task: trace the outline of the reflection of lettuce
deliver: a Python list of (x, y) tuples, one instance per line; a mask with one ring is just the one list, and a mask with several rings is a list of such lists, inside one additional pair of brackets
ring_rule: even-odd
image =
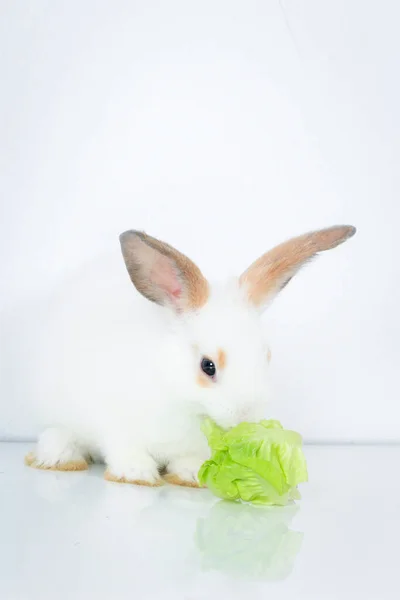
[(211, 459), (204, 463), (199, 472), (199, 481), (204, 484), (216, 495), (224, 499), (235, 500), (241, 499), (248, 502), (269, 505), (286, 505), (290, 500), (300, 498), (296, 487), (299, 483), (307, 481), (307, 468), (301, 446), (302, 442), (301, 436), (296, 432), (284, 430), (278, 421), (271, 420), (258, 423), (242, 423), (228, 431), (224, 430), (207, 418), (202, 427), (212, 451)]
[(198, 519), (196, 534), (196, 543), (202, 558), (202, 567), (207, 570), (216, 570), (232, 576), (268, 580), (282, 580), (289, 576), (293, 568), (296, 557), (300, 549), (303, 537), (302, 533), (290, 530), (288, 525), (299, 507), (294, 506), (261, 508), (249, 505), (241, 505), (222, 501), (214, 505), (206, 519)]

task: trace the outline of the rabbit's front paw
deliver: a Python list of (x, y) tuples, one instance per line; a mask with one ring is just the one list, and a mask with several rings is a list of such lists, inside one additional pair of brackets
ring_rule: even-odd
[(128, 483), (147, 486), (161, 486), (163, 482), (159, 474), (157, 463), (149, 455), (133, 456), (130, 460), (117, 460), (107, 461), (107, 468), (105, 475), (105, 480), (121, 483)]
[(204, 461), (202, 458), (191, 456), (174, 459), (168, 465), (167, 473), (163, 478), (169, 483), (181, 486), (197, 488), (201, 487), (198, 477), (199, 470)]

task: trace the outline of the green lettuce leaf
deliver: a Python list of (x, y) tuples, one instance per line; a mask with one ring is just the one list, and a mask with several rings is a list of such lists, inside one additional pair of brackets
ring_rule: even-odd
[(266, 420), (256, 423), (242, 423), (229, 430), (224, 430), (208, 418), (202, 423), (202, 429), (207, 438), (212, 454), (210, 459), (203, 464), (199, 472), (200, 483), (207, 486), (216, 495), (224, 499), (235, 500), (267, 505), (286, 505), (289, 501), (300, 497), (297, 485), (308, 480), (306, 461), (302, 449), (302, 438), (298, 433), (284, 429), (278, 421)]

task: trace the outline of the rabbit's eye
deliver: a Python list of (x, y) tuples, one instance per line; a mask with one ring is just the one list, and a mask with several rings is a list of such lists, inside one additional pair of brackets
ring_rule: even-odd
[(204, 373), (208, 376), (210, 377), (214, 377), (216, 373), (216, 368), (215, 363), (211, 360), (207, 358), (203, 358), (201, 362), (201, 368)]

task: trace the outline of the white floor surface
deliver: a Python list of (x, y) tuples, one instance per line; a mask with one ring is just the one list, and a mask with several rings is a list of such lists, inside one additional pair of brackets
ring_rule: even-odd
[(303, 498), (296, 507), (266, 509), (220, 502), (207, 491), (171, 487), (152, 489), (111, 483), (103, 480), (101, 465), (82, 473), (41, 472), (23, 466), (23, 455), (29, 448), (24, 444), (0, 444), (0, 595), (3, 600), (27, 600), (156, 599), (165, 600), (284, 599), (299, 600), (400, 599), (400, 486), (399, 479), (400, 447), (306, 446), (310, 483), (302, 487)]

